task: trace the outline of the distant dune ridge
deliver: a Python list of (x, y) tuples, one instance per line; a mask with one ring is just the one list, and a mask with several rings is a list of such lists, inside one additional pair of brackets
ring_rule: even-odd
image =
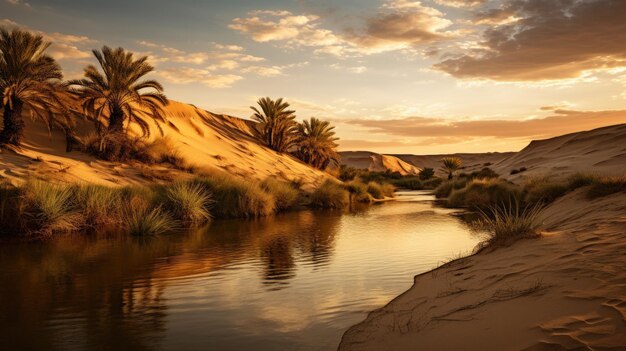
[[(440, 176), (444, 174), (441, 170), (441, 158), (449, 156), (459, 157), (463, 163), (463, 168), (460, 172), (470, 172), (479, 170), (485, 167), (490, 167), (502, 176), (514, 181), (533, 175), (566, 176), (578, 172), (605, 175), (622, 175), (626, 170), (626, 124), (619, 124), (560, 136), (548, 139), (532, 141), (528, 146), (518, 152), (490, 153), (465, 153), (434, 155), (417, 155), (405, 154), (383, 155), (365, 151), (352, 152), (348, 151), (341, 152), (342, 158), (341, 163), (354, 168), (381, 171), (399, 171), (404, 174), (403, 169), (411, 166), (411, 169), (434, 168)], [(380, 160), (398, 160), (401, 166), (392, 163), (380, 162)]]
[[(221, 169), (231, 174), (250, 179), (264, 179), (270, 175), (287, 180), (300, 180), (307, 186), (321, 183), (329, 176), (325, 173), (315, 169), (287, 154), (280, 154), (260, 144), (253, 134), (254, 122), (230, 116), (214, 114), (187, 104), (171, 101), (167, 108), (168, 123), (161, 123), (163, 136), (171, 140), (174, 148), (189, 163), (195, 166)], [(65, 152), (65, 136), (58, 130), (48, 131), (44, 124), (27, 118), (27, 124), (22, 150), (14, 151), (0, 151), (0, 180), (5, 179), (12, 182), (18, 182), (30, 176), (34, 176), (49, 180), (72, 182), (81, 181), (106, 185), (118, 185), (139, 184), (147, 182), (146, 173), (179, 177), (190, 176), (184, 172), (158, 165), (146, 166), (139, 164), (123, 164), (103, 161), (84, 153), (77, 151)], [(91, 122), (85, 121), (78, 124), (77, 131), (78, 136), (84, 138), (95, 131)], [(152, 131), (151, 139), (162, 137), (153, 121), (149, 121)]]
[(364, 169), (375, 172), (386, 172), (384, 171), (398, 172), (403, 175), (414, 175), (419, 173), (420, 168), (406, 162), (392, 155), (386, 155), (365, 151), (349, 151), (345, 152), (340, 152), (341, 158), (340, 163), (356, 169)]

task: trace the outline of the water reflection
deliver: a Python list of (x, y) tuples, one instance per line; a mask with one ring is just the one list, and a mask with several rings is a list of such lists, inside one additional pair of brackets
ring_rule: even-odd
[(411, 285), (413, 275), (430, 268), (463, 250), (469, 251), (480, 238), (469, 234), (466, 226), (446, 210), (433, 208), (429, 197), (404, 196), (404, 201), (377, 206), (345, 214), (334, 212), (297, 212), (256, 221), (223, 221), (182, 234), (143, 239), (112, 235), (89, 236), (79, 235), (65, 237), (46, 243), (0, 245), (0, 346), (9, 350), (34, 349), (58, 350), (62, 349), (171, 350), (202, 349), (238, 350), (331, 349), (336, 346), (343, 330), (362, 319), (367, 311), (380, 306)]

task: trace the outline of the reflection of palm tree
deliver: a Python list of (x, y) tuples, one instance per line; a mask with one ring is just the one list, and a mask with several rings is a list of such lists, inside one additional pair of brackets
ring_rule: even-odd
[(288, 280), (295, 277), (295, 263), (293, 255), (293, 250), (291, 238), (283, 236), (278, 236), (269, 241), (266, 246), (262, 248), (261, 255), (265, 262), (264, 284), (273, 285), (273, 289), (280, 289), (282, 285), (286, 285)]

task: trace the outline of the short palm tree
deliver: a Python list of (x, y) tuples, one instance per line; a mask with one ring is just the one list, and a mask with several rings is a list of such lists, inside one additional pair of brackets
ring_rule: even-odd
[(276, 151), (281, 152), (285, 152), (295, 145), (296, 139), (295, 131), (297, 126), (295, 119), (295, 111), (289, 110), (290, 105), (281, 98), (274, 101), (268, 97), (257, 100), (260, 110), (255, 107), (250, 107), (254, 112), (252, 118), (259, 123), (258, 131), (261, 139), (267, 146)]
[(155, 68), (147, 62), (147, 55), (135, 59), (134, 54), (121, 48), (113, 49), (105, 45), (101, 51), (93, 50), (94, 55), (99, 63), (102, 73), (93, 64), (84, 69), (84, 78), (70, 81), (70, 85), (78, 87), (75, 91), (82, 102), (82, 106), (85, 114), (94, 120), (103, 136), (115, 136), (124, 135), (124, 127), (134, 123), (139, 126), (144, 136), (150, 136), (150, 127), (145, 118), (150, 118), (156, 121), (159, 128), (159, 122), (166, 122), (164, 107), (168, 104), (168, 100), (164, 94), (162, 85), (154, 80), (141, 80)]
[(338, 145), (335, 142), (340, 139), (335, 136), (334, 127), (327, 121), (323, 121), (314, 117), (312, 117), (309, 121), (305, 120), (297, 125), (298, 147), (296, 152), (296, 156), (305, 162), (319, 169), (325, 169), (331, 162), (338, 163), (340, 157), (336, 150)]
[(45, 54), (46, 49), (50, 46), (50, 42), (45, 42), (41, 36), (17, 29), (9, 31), (0, 28), (0, 90), (3, 95), (2, 103), (3, 111), (3, 128), (0, 134), (0, 144), (8, 144), (19, 146), (23, 137), (25, 125), (23, 113), (26, 109), (33, 116), (46, 122), (49, 128), (52, 124), (63, 122), (56, 120), (54, 110), (61, 105), (60, 98), (65, 89), (62, 79), (61, 68), (53, 58)]
[(453, 175), (454, 172), (462, 167), (462, 162), (460, 158), (456, 157), (445, 157), (443, 158), (442, 159), (443, 168), (447, 173), (448, 171), (448, 179), (452, 179)]

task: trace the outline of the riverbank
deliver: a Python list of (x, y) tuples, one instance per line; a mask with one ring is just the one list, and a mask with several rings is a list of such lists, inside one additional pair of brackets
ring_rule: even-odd
[(344, 335), (338, 350), (466, 350), (519, 350), (618, 349), (626, 347), (626, 274), (623, 268), (626, 264), (626, 195), (622, 192), (590, 201), (584, 196), (584, 188), (558, 199), (542, 212), (542, 238), (522, 240), (510, 246), (491, 250), (487, 249), (473, 256), (457, 260), (415, 278), (414, 286), (382, 308), (370, 313), (366, 320), (352, 327)]

